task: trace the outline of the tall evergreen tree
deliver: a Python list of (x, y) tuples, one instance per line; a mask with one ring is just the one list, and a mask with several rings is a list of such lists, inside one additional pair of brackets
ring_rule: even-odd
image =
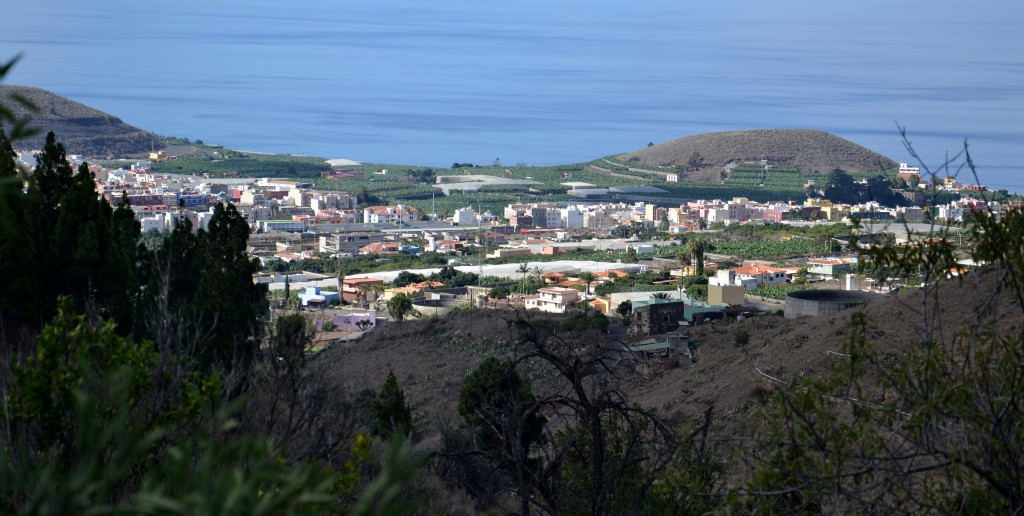
[[(26, 229), (24, 198), (22, 190), (22, 181), (17, 167), (13, 147), (4, 132), (0, 129), (0, 279), (0, 320), (13, 322), (27, 320), (32, 312), (30, 301), (35, 297), (37, 287), (33, 283), (33, 275), (27, 274), (32, 262), (32, 242)], [(7, 324), (8, 332), (13, 326)]]
[(125, 208), (115, 212), (109, 204), (97, 194), (94, 175), (84, 163), (76, 173), (67, 159), (66, 152), (51, 131), (42, 152), (37, 157), (37, 167), (27, 179), (28, 187), (24, 192), (7, 138), (0, 138), (0, 184), (3, 210), (0, 215), (0, 269), (9, 280), (0, 289), (0, 313), (17, 327), (38, 329), (54, 315), (57, 296), (70, 295), (77, 308), (93, 315), (102, 315), (113, 319), (123, 335), (131, 332), (133, 294), (136, 290), (135, 269), (138, 229), (133, 214)]
[(262, 320), (268, 308), (264, 286), (253, 283), (252, 276), (259, 268), (246, 254), (249, 225), (234, 206), (217, 204), (207, 230), (194, 231), (188, 219), (180, 219), (153, 257), (145, 274), (147, 312), (139, 323), (162, 348), (187, 345), (186, 352), (192, 355), (203, 369), (246, 369), (254, 360), (262, 334)]
[(246, 254), (249, 227), (247, 222), (234, 206), (218, 204), (214, 209), (207, 231), (199, 231), (202, 264), (197, 294), (193, 301), (199, 321), (210, 326), (210, 338), (199, 356), (205, 361), (228, 366), (248, 366), (257, 352), (261, 335), (262, 319), (268, 308), (265, 285), (253, 283), (252, 277), (258, 270), (258, 264)]
[(413, 431), (411, 409), (405, 399), (403, 391), (399, 388), (398, 383), (393, 371), (390, 371), (379, 394), (372, 403), (370, 408), (372, 419), (372, 427), (375, 434), (382, 437), (387, 437), (396, 431), (404, 435), (409, 435)]

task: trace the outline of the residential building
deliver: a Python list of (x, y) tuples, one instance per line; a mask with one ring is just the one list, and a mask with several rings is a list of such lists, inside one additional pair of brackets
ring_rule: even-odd
[(397, 241), (395, 242), (376, 242), (368, 244), (359, 249), (359, 254), (363, 255), (372, 254), (398, 254), (400, 245)]
[(536, 309), (542, 311), (556, 313), (565, 313), (578, 299), (579, 293), (576, 289), (560, 287), (546, 287), (538, 289), (536, 295), (524, 296), (524, 304), (526, 309)]
[(366, 278), (344, 278), (342, 284), (342, 297), (344, 301), (351, 302), (364, 299), (369, 300), (373, 300), (377, 296), (371, 291), (376, 287), (383, 288), (384, 282), (382, 279), (368, 277)]
[(708, 283), (708, 303), (714, 305), (728, 305), (733, 306), (745, 304), (745, 293), (746, 289), (742, 286), (736, 285), (721, 285)]
[(470, 207), (464, 207), (466, 208), (457, 209), (454, 214), (452, 220), (453, 224), (462, 226), (463, 225), (475, 225), (481, 222), (476, 212)]
[(320, 307), (332, 304), (331, 303), (340, 301), (340, 296), (339, 292), (333, 291), (323, 291), (317, 286), (310, 286), (305, 288), (303, 292), (299, 293), (299, 298), (302, 306), (315, 307)]
[(397, 205), (399, 206), (370, 206), (363, 209), (363, 223), (396, 223), (403, 222), (407, 223), (416, 221), (416, 214), (415, 209), (407, 206)]
[(731, 271), (735, 276), (734, 284), (741, 285), (751, 289), (748, 285), (753, 284), (755, 287), (760, 285), (786, 283), (786, 270), (784, 269), (756, 263), (736, 268)]
[(372, 243), (384, 241), (384, 234), (379, 231), (346, 231), (319, 237), (319, 252), (347, 255), (353, 255), (357, 253), (360, 248)]
[(262, 220), (257, 223), (257, 227), (260, 232), (282, 231), (283, 232), (301, 232), (305, 230), (305, 223), (301, 221), (289, 220)]
[(807, 260), (807, 269), (808, 273), (820, 276), (826, 276), (838, 278), (841, 275), (851, 272), (852, 268), (852, 259), (848, 258), (816, 258)]
[(561, 210), (560, 211), (560, 226), (567, 229), (580, 229), (584, 227), (584, 217), (582, 212), (575, 206), (570, 206)]

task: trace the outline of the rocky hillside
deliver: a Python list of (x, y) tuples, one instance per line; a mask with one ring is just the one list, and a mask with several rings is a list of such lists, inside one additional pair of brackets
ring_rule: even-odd
[(841, 168), (849, 172), (868, 172), (891, 168), (897, 165), (892, 160), (857, 144), (823, 131), (805, 130), (749, 130), (700, 134), (657, 144), (637, 151), (613, 156), (616, 161), (648, 166), (719, 167), (734, 163), (758, 162), (766, 157), (773, 165), (810, 171), (828, 172), (835, 168)]
[[(0, 86), (0, 103), (14, 112), (16, 116), (30, 118), (41, 132), (34, 137), (16, 142), (16, 147), (23, 150), (38, 149), (42, 147), (47, 132), (53, 131), (70, 154), (81, 154), (91, 157), (124, 157), (141, 155), (164, 148), (164, 143), (153, 134), (125, 123), (121, 119), (42, 89), (18, 86)], [(34, 113), (12, 99), (15, 94), (29, 100), (37, 109)]]
[[(691, 339), (700, 343), (697, 362), (666, 370), (656, 367), (650, 375), (633, 374), (628, 368), (618, 370), (620, 383), (632, 402), (657, 411), (671, 422), (696, 419), (712, 406), (717, 414), (715, 431), (721, 438), (735, 435), (757, 405), (757, 391), (773, 388), (772, 377), (786, 381), (798, 375), (819, 375), (828, 372), (849, 336), (851, 310), (834, 315), (790, 320), (771, 314), (738, 321), (700, 325), (691, 329)], [(487, 356), (506, 357), (523, 351), (515, 346), (516, 334), (507, 322), (516, 316), (513, 312), (481, 311), (436, 319), (413, 320), (385, 326), (353, 344), (331, 348), (315, 359), (314, 366), (342, 392), (353, 395), (363, 389), (379, 389), (389, 370), (394, 371), (410, 402), (426, 447), (435, 445), (445, 424), (458, 424), (456, 405), (463, 379)], [(933, 317), (939, 341), (947, 342), (958, 332), (980, 322), (1010, 334), (1022, 331), (1019, 306), (1004, 294), (997, 310), (979, 313), (971, 300), (983, 293), (992, 292), (996, 284), (995, 275), (969, 275), (962, 280), (945, 281), (929, 300), (918, 290), (872, 302), (866, 308), (873, 346), (882, 351), (901, 351), (919, 340), (923, 308)], [(564, 337), (575, 345), (602, 341), (605, 335), (564, 333)], [(546, 370), (525, 370), (539, 393), (548, 388)], [(749, 343), (740, 347), (735, 336), (742, 331), (749, 335)]]

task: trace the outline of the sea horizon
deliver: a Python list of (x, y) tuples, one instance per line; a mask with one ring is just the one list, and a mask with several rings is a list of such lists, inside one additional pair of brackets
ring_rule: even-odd
[(404, 0), (365, 5), (341, 5), (320, 0), (289, 9), (268, 1), (216, 4), (191, 0), (149, 7), (119, 0), (100, 0), (87, 6), (66, 0), (44, 5), (24, 3), (4, 7), (12, 29), (0, 35), (0, 48), (23, 57), (4, 82), (43, 88), (109, 113), (145, 130), (238, 149), (440, 168), (459, 163), (547, 166), (584, 162), (695, 134), (748, 129), (814, 129), (834, 134), (897, 161), (919, 165), (905, 148), (898, 129), (903, 126), (925, 166), (934, 168), (968, 144), (984, 186), (1024, 193), (1024, 40), (1016, 32), (1024, 22), (1024, 7), (1008, 0), (965, 6), (952, 1), (891, 3), (876, 0), (847, 6), (795, 1), (766, 5), (750, 0), (735, 0), (712, 6), (681, 5), (663, 0), (643, 0), (629, 5), (573, 0), (554, 6), (530, 1), (513, 5), (484, 5), (463, 0), (428, 5)]

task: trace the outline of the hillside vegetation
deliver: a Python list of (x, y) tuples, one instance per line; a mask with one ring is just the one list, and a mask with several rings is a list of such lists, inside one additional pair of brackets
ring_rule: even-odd
[[(164, 148), (165, 144), (153, 134), (125, 123), (119, 118), (53, 93), (39, 88), (18, 86), (0, 86), (0, 105), (6, 106), (19, 118), (31, 118), (34, 126), (42, 131), (35, 136), (14, 142), (16, 147), (23, 150), (40, 149), (44, 144), (46, 132), (52, 131), (57, 134), (69, 153), (97, 157), (121, 157), (139, 155)], [(34, 113), (13, 99), (14, 95), (19, 96), (31, 102), (37, 109)]]
[(808, 171), (828, 172), (838, 167), (852, 173), (865, 172), (877, 172), (889, 169), (896, 165), (892, 160), (857, 144), (823, 131), (807, 130), (780, 130), (770, 129), (708, 133), (685, 137), (658, 144), (639, 150), (614, 156), (611, 160), (639, 167), (681, 167), (688, 170), (723, 167), (730, 164), (760, 161), (766, 158), (773, 165)]

